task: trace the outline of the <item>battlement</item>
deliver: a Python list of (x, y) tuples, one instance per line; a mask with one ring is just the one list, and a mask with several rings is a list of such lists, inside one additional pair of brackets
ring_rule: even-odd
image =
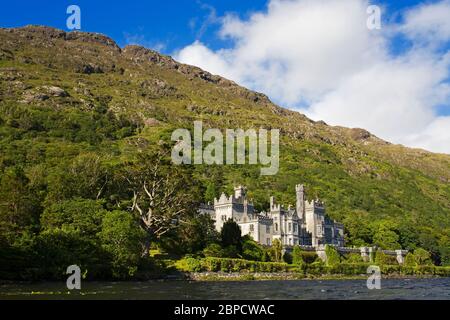
[[(315, 246), (322, 245), (326, 243), (343, 246), (344, 241), (342, 235), (344, 225), (336, 223), (325, 214), (325, 210), (323, 202), (319, 199), (308, 201), (305, 198), (305, 190), (304, 185), (298, 183), (295, 187), (296, 195), (296, 207), (288, 205), (287, 209), (280, 204), (276, 203), (274, 196), (270, 196), (270, 207), (268, 212), (255, 212), (253, 204), (246, 199), (247, 193), (245, 186), (238, 186), (234, 188), (234, 194), (228, 196), (223, 192), (218, 199), (214, 199), (214, 210), (212, 214), (215, 218), (217, 231), (220, 231), (225, 221), (232, 219), (241, 226), (244, 235), (245, 233), (258, 238), (254, 240), (264, 245), (268, 244), (272, 240), (282, 235), (283, 246), (302, 245), (310, 245)], [(255, 233), (251, 233), (254, 228), (261, 231)], [(251, 231), (249, 224), (256, 224), (251, 226)]]
[(273, 219), (267, 216), (261, 215), (257, 215), (257, 220), (262, 223), (268, 225), (272, 225), (273, 223)]
[(305, 202), (305, 207), (310, 208), (325, 208), (325, 206), (323, 202), (319, 199), (315, 199), (315, 200), (308, 201), (307, 199)]

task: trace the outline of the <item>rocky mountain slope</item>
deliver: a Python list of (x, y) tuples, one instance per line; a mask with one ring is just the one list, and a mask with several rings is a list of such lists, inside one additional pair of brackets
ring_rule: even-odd
[(168, 139), (173, 128), (191, 128), (195, 119), (202, 119), (205, 126), (223, 128), (279, 128), (281, 136), (280, 172), (274, 176), (259, 177), (259, 169), (249, 166), (197, 166), (194, 173), (210, 192), (205, 192), (205, 201), (221, 191), (230, 191), (234, 183), (245, 184), (258, 207), (265, 208), (269, 194), (275, 194), (281, 203), (294, 203), (294, 184), (305, 182), (310, 197), (319, 196), (325, 200), (331, 216), (343, 222), (346, 228), (349, 243), (381, 243), (386, 236), (392, 236), (392, 242), (404, 247), (424, 246), (437, 255), (448, 254), (450, 231), (450, 156), (391, 144), (378, 138), (365, 130), (330, 126), (321, 121), (315, 122), (301, 114), (276, 106), (264, 95), (244, 88), (231, 81), (192, 66), (181, 64), (169, 57), (139, 46), (132, 45), (121, 48), (111, 39), (103, 35), (80, 32), (66, 32), (48, 27), (28, 26), (14, 29), (0, 29), (0, 150), (0, 173), (17, 164), (22, 165), (30, 179), (37, 179), (51, 190), (51, 167), (71, 164), (86, 152), (96, 154), (106, 163), (112, 164), (121, 162), (160, 139)]

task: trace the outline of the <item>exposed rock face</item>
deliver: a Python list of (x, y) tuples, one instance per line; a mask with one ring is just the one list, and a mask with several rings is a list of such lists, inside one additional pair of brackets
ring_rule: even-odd
[(357, 140), (365, 140), (369, 139), (372, 135), (366, 130), (358, 128), (354, 128), (350, 131), (352, 139)]
[[(108, 166), (133, 159), (132, 154), (151, 148), (161, 141), (169, 141), (171, 132), (176, 128), (191, 128), (195, 120), (203, 120), (203, 128), (280, 129), (280, 170), (278, 175), (260, 181), (255, 170), (246, 166), (197, 167), (194, 174), (206, 182), (209, 178), (224, 184), (233, 181), (254, 183), (255, 195), (261, 195), (273, 187), (281, 191), (294, 181), (305, 181), (323, 191), (341, 213), (332, 219), (340, 220), (354, 209), (370, 210), (366, 219), (370, 224), (394, 215), (392, 221), (403, 219), (410, 220), (410, 227), (422, 223), (425, 230), (438, 228), (436, 234), (445, 234), (449, 227), (450, 205), (450, 157), (387, 143), (364, 130), (332, 126), (320, 121), (316, 122), (299, 113), (279, 107), (262, 94), (246, 89), (231, 81), (198, 68), (180, 63), (169, 57), (139, 46), (128, 46), (121, 49), (110, 38), (93, 33), (69, 32), (43, 27), (30, 26), (16, 29), (0, 29), (0, 118), (2, 145), (11, 156), (0, 157), (0, 170), (4, 170), (18, 159), (30, 165), (26, 171), (27, 176), (35, 171), (46, 180), (47, 174), (44, 169), (60, 162), (63, 169), (82, 152), (101, 154)], [(428, 239), (429, 233), (424, 231), (424, 239)]]
[(121, 51), (120, 47), (115, 43), (115, 41), (108, 37), (104, 35), (96, 33), (73, 31), (71, 32), (65, 33), (65, 40), (69, 41), (73, 40), (85, 42), (89, 42), (96, 43), (107, 46), (119, 52)]
[(96, 33), (74, 31), (70, 32), (66, 32), (62, 30), (44, 26), (29, 25), (24, 27), (18, 28), (8, 29), (4, 28), (0, 28), (0, 30), (16, 35), (21, 38), (25, 39), (29, 42), (37, 41), (42, 42), (42, 40), (51, 41), (57, 39), (69, 41), (76, 41), (96, 43), (114, 48), (115, 50), (120, 51), (120, 47), (110, 38), (104, 35)]
[(25, 91), (20, 102), (29, 104), (30, 103), (42, 101), (49, 99), (49, 96), (46, 94), (38, 92), (30, 91)]
[[(234, 82), (196, 67), (180, 63), (170, 57), (140, 46), (132, 45), (121, 48), (110, 38), (101, 34), (81, 32), (69, 32), (41, 26), (28, 26), (20, 28), (10, 29), (0, 28), (0, 59), (8, 63), (16, 63), (24, 67), (34, 65), (41, 71), (23, 73), (22, 67), (0, 67), (0, 80), (9, 82), (0, 89), (0, 98), (24, 102), (28, 104), (45, 102), (56, 107), (68, 104), (82, 106), (89, 110), (99, 105), (115, 112), (134, 112), (135, 116), (142, 113), (141, 121), (152, 118), (176, 122), (182, 121), (183, 116), (189, 119), (206, 116), (212, 125), (225, 125), (229, 127), (252, 126), (271, 128), (279, 127), (283, 136), (300, 141), (305, 141), (343, 148), (353, 156), (366, 156), (371, 152), (390, 162), (411, 167), (440, 177), (442, 181), (450, 181), (449, 162), (424, 151), (392, 145), (376, 137), (363, 129), (350, 129), (328, 125), (321, 121), (316, 122), (299, 113), (279, 107), (273, 103), (263, 94), (243, 88)], [(74, 84), (60, 83), (59, 72), (77, 79)], [(40, 79), (39, 73), (44, 71), (54, 78)], [(34, 82), (34, 76), (45, 85), (39, 85)], [(110, 97), (105, 100), (105, 91)]]
[(43, 86), (43, 90), (44, 89), (51, 95), (57, 97), (64, 97), (68, 96), (68, 93), (63, 89), (59, 87), (55, 86)]
[(69, 95), (65, 90), (59, 87), (55, 86), (45, 85), (46, 86), (37, 87), (33, 89), (27, 90), (23, 92), (20, 102), (30, 104), (28, 103), (33, 103), (47, 100), (53, 97), (68, 97)]

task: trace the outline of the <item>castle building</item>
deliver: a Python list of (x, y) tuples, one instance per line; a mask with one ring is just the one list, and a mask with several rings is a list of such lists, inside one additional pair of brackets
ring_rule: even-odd
[(296, 205), (293, 209), (290, 205), (287, 209), (281, 205), (276, 203), (274, 197), (270, 197), (270, 207), (268, 212), (256, 212), (252, 203), (247, 199), (245, 187), (239, 186), (234, 189), (234, 195), (226, 196), (223, 192), (219, 199), (214, 199), (214, 205), (202, 205), (199, 210), (200, 212), (210, 214), (215, 223), (216, 230), (220, 232), (225, 222), (230, 219), (236, 222), (241, 228), (242, 235), (250, 235), (254, 240), (263, 245), (271, 245), (274, 239), (279, 239), (283, 246), (304, 245), (310, 245), (316, 247), (326, 244), (331, 244), (340, 247), (344, 246), (344, 235), (343, 225), (332, 220), (326, 215), (323, 203), (319, 200), (306, 201), (304, 185), (296, 185)]

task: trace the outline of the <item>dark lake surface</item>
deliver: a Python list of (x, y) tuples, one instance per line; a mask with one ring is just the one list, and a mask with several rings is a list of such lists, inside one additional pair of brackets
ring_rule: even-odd
[(175, 281), (116, 282), (82, 282), (81, 292), (68, 292), (64, 282), (18, 283), (0, 285), (0, 299), (138, 299), (234, 299), (238, 300), (247, 299), (439, 299), (450, 300), (450, 278), (431, 278), (427, 279), (381, 279), (381, 289), (369, 290), (366, 285), (366, 280), (311, 280), (259, 281), (201, 282)]

